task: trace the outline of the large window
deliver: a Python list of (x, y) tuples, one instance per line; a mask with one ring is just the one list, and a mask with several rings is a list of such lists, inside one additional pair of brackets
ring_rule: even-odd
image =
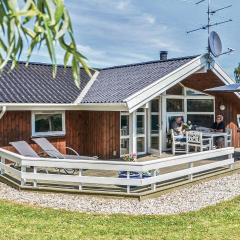
[(151, 101), (150, 116), (151, 119), (150, 124), (150, 145), (151, 151), (159, 151), (159, 119), (160, 115), (159, 108), (159, 99), (154, 99)]
[(65, 113), (63, 112), (56, 112), (52, 113), (46, 112), (33, 112), (32, 115), (32, 136), (53, 136), (64, 135), (65, 133)]
[(171, 95), (168, 95), (169, 91), (165, 94), (166, 102), (166, 112), (167, 116), (166, 127), (166, 133), (170, 129), (172, 124), (177, 116), (181, 116), (184, 122), (190, 120), (192, 124), (198, 126), (211, 127), (212, 123), (214, 120), (214, 97), (205, 94), (201, 92), (184, 87), (183, 90), (184, 94), (174, 95), (174, 89), (170, 90)]

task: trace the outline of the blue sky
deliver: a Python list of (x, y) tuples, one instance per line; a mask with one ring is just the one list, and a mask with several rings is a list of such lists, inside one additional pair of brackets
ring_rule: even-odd
[[(207, 40), (207, 31), (201, 31), (187, 35), (186, 31), (200, 26), (206, 22), (206, 2), (196, 7), (194, 0), (66, 0), (65, 2), (72, 18), (76, 40), (81, 51), (88, 57), (90, 65), (94, 67), (102, 67), (146, 61), (158, 59), (160, 50), (169, 50), (169, 57), (178, 57), (199, 54), (206, 52)], [(217, 8), (232, 4), (234, 7), (225, 11), (220, 12), (214, 16), (213, 21), (221, 21), (229, 18), (233, 18), (234, 22), (213, 28), (221, 35), (224, 49), (228, 47), (236, 49), (235, 53), (231, 55), (226, 55), (216, 59), (232, 77), (233, 70), (240, 61), (240, 34), (239, 30), (240, 22), (240, 17), (239, 13), (240, 5), (240, 1), (234, 0), (212, 0), (213, 8)], [(35, 52), (32, 58), (32, 61), (48, 62), (49, 60), (44, 49), (39, 52)], [(62, 61), (62, 51), (58, 50), (58, 58), (60, 64)]]

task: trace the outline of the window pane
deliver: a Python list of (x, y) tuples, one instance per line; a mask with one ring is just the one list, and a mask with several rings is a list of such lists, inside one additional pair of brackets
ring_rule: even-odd
[(167, 112), (183, 112), (184, 110), (184, 103), (183, 99), (167, 99)]
[(35, 117), (35, 132), (46, 132), (59, 131), (63, 131), (62, 114), (36, 114)]
[(144, 126), (145, 128), (144, 123), (144, 116), (142, 115), (137, 115), (137, 134), (144, 134)]
[(136, 110), (138, 111), (136, 112), (144, 112), (144, 108), (140, 108)]
[(157, 99), (155, 99), (151, 101), (151, 112), (159, 112), (159, 100)]
[(158, 136), (156, 137), (151, 137), (151, 148), (154, 149), (158, 150), (159, 148), (159, 137)]
[(166, 94), (169, 95), (183, 95), (183, 87), (180, 85), (178, 84), (174, 86), (166, 91)]
[(187, 111), (190, 112), (213, 112), (214, 110), (214, 103), (212, 99), (188, 99), (187, 102)]
[(154, 134), (158, 134), (159, 132), (159, 124), (158, 126), (159, 122), (159, 116), (157, 115), (152, 115), (151, 118), (151, 133)]
[(145, 143), (145, 139), (142, 137), (138, 138), (137, 139), (137, 152), (145, 152), (145, 145), (144, 147)]
[(187, 89), (186, 94), (189, 96), (206, 96), (208, 95), (201, 92), (196, 91), (191, 89)]
[(125, 136), (129, 135), (129, 116), (127, 115), (122, 115), (121, 118), (121, 136)]
[(128, 154), (129, 154), (129, 139), (121, 139), (121, 155)]
[(203, 126), (201, 127), (206, 127), (210, 128), (214, 120), (214, 115), (209, 115), (193, 114), (195, 115), (192, 114), (188, 115), (187, 116), (189, 122), (189, 119), (192, 123), (192, 125)]

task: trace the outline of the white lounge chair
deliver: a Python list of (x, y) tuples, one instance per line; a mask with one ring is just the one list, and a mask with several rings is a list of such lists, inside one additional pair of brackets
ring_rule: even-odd
[(70, 150), (75, 154), (73, 155), (69, 155), (63, 154), (56, 148), (45, 138), (35, 138), (33, 139), (32, 139), (35, 143), (39, 145), (41, 149), (51, 157), (55, 158), (64, 159), (70, 159), (87, 160), (96, 160), (99, 158), (96, 156), (92, 157), (86, 156), (81, 156), (73, 149), (69, 147), (67, 147), (65, 148)]

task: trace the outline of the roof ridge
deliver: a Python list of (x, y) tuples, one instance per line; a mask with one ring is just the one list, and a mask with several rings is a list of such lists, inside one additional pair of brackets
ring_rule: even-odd
[(122, 65), (118, 65), (110, 67), (102, 68), (101, 71), (104, 70), (106, 70), (118, 68), (130, 67), (134, 66), (150, 64), (155, 63), (168, 62), (172, 61), (188, 59), (193, 58), (199, 57), (200, 55), (199, 53), (198, 55), (194, 55), (190, 56), (180, 57), (172, 58), (164, 60), (157, 60), (142, 62), (138, 63), (126, 64)]

